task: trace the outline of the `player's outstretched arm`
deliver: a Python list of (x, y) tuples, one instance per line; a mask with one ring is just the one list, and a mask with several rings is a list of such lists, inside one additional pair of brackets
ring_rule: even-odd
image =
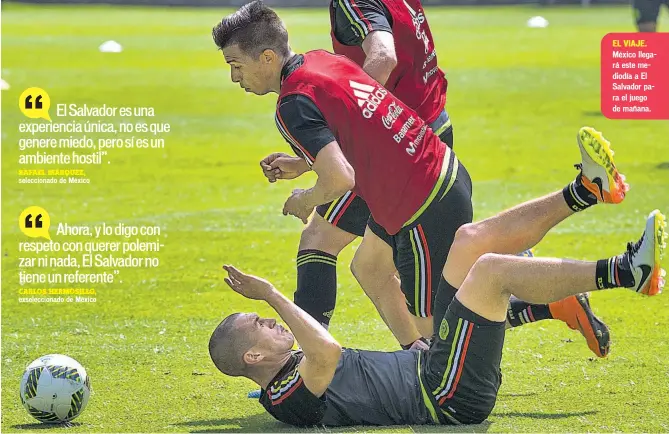
[(396, 66), (397, 62), (394, 37), (392, 33), (385, 31), (373, 31), (367, 35), (362, 44), (366, 57), (363, 68), (369, 75), (384, 86), (389, 77)]
[(283, 295), (268, 281), (252, 275), (248, 275), (240, 271), (233, 266), (227, 265), (223, 267), (229, 274), (225, 281), (234, 291), (250, 299), (266, 301), (279, 315), (286, 323), (300, 345), (305, 356), (302, 361), (299, 368), (300, 373), (306, 386), (315, 396), (320, 397), (327, 389), (334, 375), (341, 353), (341, 346), (327, 330), (308, 314)]

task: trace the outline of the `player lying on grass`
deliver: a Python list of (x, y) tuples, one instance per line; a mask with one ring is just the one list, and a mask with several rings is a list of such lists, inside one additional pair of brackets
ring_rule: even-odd
[[(398, 270), (406, 303), (412, 314), (423, 319), (421, 333), (431, 338), (457, 290), (443, 278), (442, 271), (456, 231), (461, 226), (472, 221), (471, 180), (467, 171), (452, 151), (416, 113), (347, 58), (319, 50), (300, 55), (291, 52), (286, 29), (276, 13), (259, 1), (253, 1), (223, 19), (213, 30), (213, 38), (231, 67), (231, 79), (247, 91), (260, 95), (274, 92), (280, 94), (275, 117), (277, 127), (300, 158), (282, 166), (279, 179), (293, 179), (312, 169), (318, 176), (316, 184), (309, 190), (295, 190), (284, 206), (284, 214), (294, 215), (306, 223), (316, 206), (331, 202), (351, 190), (364, 198), (371, 212), (362, 243), (356, 254), (363, 251), (380, 263), (380, 269), (387, 270), (394, 266)], [(586, 298), (582, 296), (552, 305), (531, 305), (512, 298), (509, 321), (512, 326), (555, 317), (582, 331), (591, 350), (601, 357), (608, 353), (609, 339), (607, 327), (592, 314)], [(580, 195), (583, 206), (597, 202), (595, 196), (578, 180), (562, 192), (569, 204), (574, 194)], [(391, 329), (402, 345), (410, 345), (412, 340), (404, 341), (400, 325)], [(295, 94), (312, 103), (308, 109), (296, 102)], [(334, 259), (316, 255), (310, 259), (334, 264)], [(404, 310), (402, 301), (389, 299), (387, 304)], [(296, 116), (283, 117), (290, 106)]]
[[(450, 118), (445, 109), (447, 85), (445, 74), (438, 68), (437, 57), (428, 21), (418, 0), (331, 0), (329, 4), (332, 46), (336, 54), (345, 55), (363, 68), (369, 75), (415, 111), (445, 144), (453, 148), (453, 131)], [(370, 216), (369, 208), (362, 198), (353, 191), (349, 191), (339, 198), (326, 204), (318, 205), (302, 232), (297, 255), (297, 286), (294, 296), (294, 302), (328, 328), (336, 305), (337, 285), (336, 264), (339, 253), (356, 239), (363, 236)], [(423, 322), (428, 336), (432, 334), (431, 319), (412, 316), (406, 308), (392, 256), (391, 241), (382, 237), (385, 261), (379, 260), (378, 252), (370, 252), (369, 243), (362, 244), (350, 265), (352, 272), (402, 346), (407, 349), (414, 341), (418, 345), (421, 334), (412, 322)], [(291, 95), (283, 98), (279, 110), (287, 125), (298, 123), (307, 125), (315, 120), (302, 114), (318, 110), (310, 100), (302, 95)], [(297, 157), (281, 154), (271, 154), (260, 163), (271, 183), (281, 176), (281, 168)], [(438, 279), (428, 279), (426, 285), (438, 285)], [(291, 98), (295, 102), (286, 104)]]
[[(501, 382), (500, 364), (505, 333), (505, 321), (509, 297), (513, 295), (529, 303), (549, 303), (576, 294), (576, 289), (595, 290), (622, 287), (647, 295), (657, 295), (663, 288), (665, 272), (659, 267), (666, 237), (664, 216), (656, 210), (648, 216), (642, 238), (619, 255), (593, 262), (505, 255), (491, 252), (519, 251), (534, 245), (554, 226), (575, 212), (564, 203), (562, 191), (514, 207), (481, 222), (464, 225), (458, 231), (444, 270), (445, 278), (459, 289), (447, 310), (429, 350), (405, 350), (393, 352), (366, 351), (344, 348), (310, 316), (285, 297), (266, 280), (245, 274), (231, 266), (224, 266), (229, 276), (224, 280), (235, 291), (248, 298), (266, 301), (290, 327), (290, 333), (273, 319), (260, 318), (255, 314), (235, 313), (224, 319), (214, 331), (209, 342), (210, 357), (223, 374), (248, 377), (262, 388), (260, 402), (273, 417), (285, 423), (301, 426), (319, 425), (468, 424), (480, 423), (486, 419), (494, 407)], [(478, 237), (484, 231), (492, 231), (497, 237)], [(301, 347), (299, 351), (292, 350), (295, 338)]]

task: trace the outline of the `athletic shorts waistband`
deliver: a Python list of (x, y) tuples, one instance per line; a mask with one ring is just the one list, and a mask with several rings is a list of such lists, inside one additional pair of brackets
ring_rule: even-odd
[(434, 121), (429, 124), (429, 126), (433, 131), (435, 135), (439, 136), (450, 127), (452, 126), (451, 120), (448, 114), (444, 108), (439, 115)]

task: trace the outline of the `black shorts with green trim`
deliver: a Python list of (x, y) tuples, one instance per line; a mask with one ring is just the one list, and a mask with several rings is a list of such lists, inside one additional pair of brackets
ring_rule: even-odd
[(433, 200), (414, 222), (403, 228), (396, 235), (391, 235), (371, 217), (368, 225), (374, 234), (387, 241), (393, 250), (393, 259), (401, 280), (401, 286), (410, 312), (417, 317), (430, 317), (441, 275), (457, 229), (464, 224), (472, 222), (473, 210), (471, 201), (472, 193), (472, 181), (464, 165), (458, 162), (454, 153), (450, 152), (449, 168), (442, 186)]
[(471, 311), (454, 298), (446, 313), (439, 329), (429, 350), (421, 355), (420, 380), (424, 402), (433, 418), (444, 424), (477, 424), (483, 422), (493, 410), (502, 381), (501, 362), (505, 333), (505, 323), (490, 321)]
[[(371, 217), (370, 211), (365, 201), (360, 196), (350, 191), (338, 199), (327, 204), (321, 205), (316, 208), (316, 212), (328, 222), (333, 225), (349, 233), (363, 237), (368, 223)], [(390, 235), (385, 237), (381, 237), (384, 242), (390, 244)]]
[(327, 221), (331, 224), (349, 233), (362, 237), (364, 233), (370, 215), (370, 211), (365, 201), (360, 196), (350, 191), (338, 199), (327, 204), (320, 205), (316, 208), (316, 212)]
[(637, 25), (644, 23), (656, 23), (658, 18), (661, 5), (663, 4), (669, 7), (669, 0), (633, 0), (632, 2), (635, 14), (635, 17)]

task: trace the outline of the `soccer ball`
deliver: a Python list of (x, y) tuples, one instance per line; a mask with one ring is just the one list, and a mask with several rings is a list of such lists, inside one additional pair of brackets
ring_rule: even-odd
[(20, 395), (22, 403), (31, 416), (42, 422), (49, 423), (57, 423), (71, 421), (82, 413), (88, 402), (90, 395), (90, 381), (84, 367), (75, 360), (67, 356), (58, 354), (52, 354), (40, 357), (31, 363), (24, 372), (20, 386)]

